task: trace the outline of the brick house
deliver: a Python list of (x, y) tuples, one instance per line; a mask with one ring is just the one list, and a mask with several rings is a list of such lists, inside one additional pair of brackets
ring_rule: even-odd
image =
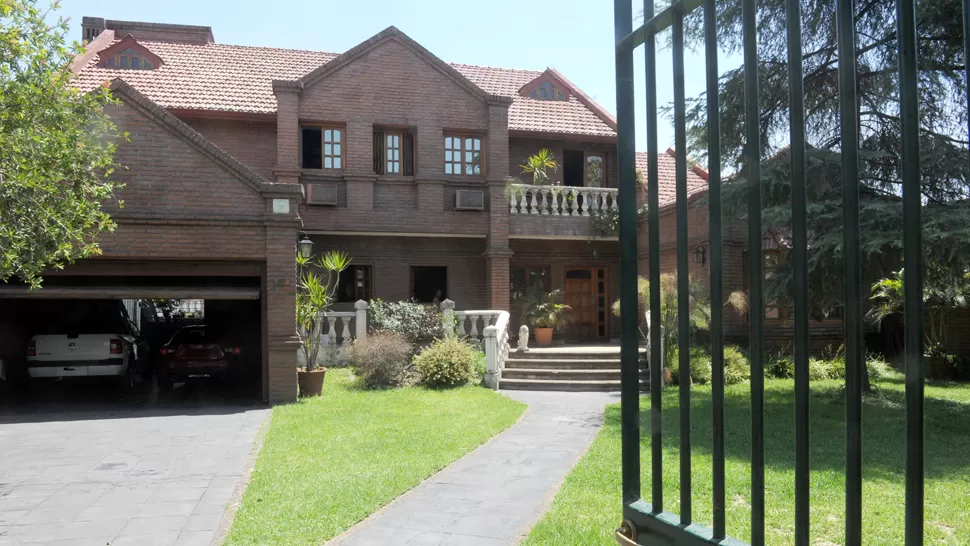
[[(209, 27), (117, 21), (85, 17), (81, 26), (89, 49), (71, 65), (84, 89), (109, 84), (121, 103), (111, 114), (131, 139), (119, 146), (122, 209), (107, 206), (120, 228), (103, 239), (104, 256), (68, 269), (67, 275), (104, 274), (124, 267), (134, 275), (168, 274), (255, 278), (262, 293), (262, 398), (276, 402), (295, 398), (295, 244), (301, 231), (314, 239), (316, 249), (345, 249), (353, 258), (353, 267), (341, 277), (338, 308), (350, 309), (357, 299), (437, 301), (448, 297), (461, 309), (509, 309), (517, 316), (511, 296), (533, 281), (564, 292), (574, 322), (559, 335), (570, 341), (609, 340), (619, 329), (609, 310), (618, 288), (618, 249), (615, 237), (591, 235), (590, 217), (616, 206), (616, 119), (553, 68), (541, 72), (445, 63), (393, 26), (341, 54), (218, 44)], [(675, 269), (674, 160), (671, 152), (660, 154), (662, 270)], [(707, 248), (706, 172), (696, 167), (688, 173), (690, 249)], [(725, 294), (744, 287), (744, 234), (725, 232)], [(550, 180), (558, 189), (531, 185), (519, 166), (540, 148), (548, 148), (561, 164)], [(727, 338), (743, 339), (746, 331), (741, 317), (727, 312)], [(647, 274), (646, 225), (640, 227), (641, 272)], [(691, 259), (692, 272), (706, 282), (708, 263)], [(638, 153), (638, 168), (645, 171), (647, 155)], [(779, 321), (780, 336), (791, 327)]]

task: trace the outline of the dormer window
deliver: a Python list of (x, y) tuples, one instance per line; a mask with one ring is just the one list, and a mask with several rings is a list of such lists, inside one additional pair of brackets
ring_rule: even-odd
[(543, 81), (539, 86), (529, 92), (529, 97), (541, 100), (559, 100), (561, 101), (566, 100), (565, 94), (554, 86), (550, 81)]
[(114, 69), (151, 70), (154, 68), (152, 61), (144, 57), (137, 51), (132, 48), (128, 48), (120, 52), (113, 57), (110, 57), (105, 60), (105, 68)]

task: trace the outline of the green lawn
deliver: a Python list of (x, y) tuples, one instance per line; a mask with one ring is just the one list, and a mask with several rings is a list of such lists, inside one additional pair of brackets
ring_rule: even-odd
[[(928, 385), (926, 389), (926, 544), (970, 545), (970, 417), (970, 385)], [(604, 545), (612, 543), (612, 533), (620, 521), (620, 413), (618, 404), (607, 409), (605, 426), (582, 461), (567, 478), (549, 513), (531, 532), (525, 545)], [(885, 379), (864, 403), (864, 543), (876, 545), (903, 544), (904, 444), (904, 388), (899, 379)], [(811, 459), (812, 544), (842, 544), (844, 504), (844, 405), (840, 381), (819, 381), (812, 384)], [(794, 496), (793, 383), (789, 380), (766, 381), (766, 541), (770, 544), (793, 544)], [(728, 534), (746, 541), (750, 539), (749, 388), (746, 384), (726, 388), (726, 494)], [(695, 521), (711, 525), (711, 389), (699, 386), (693, 390), (692, 454), (693, 506)], [(677, 389), (668, 389), (664, 396), (664, 481), (665, 509), (674, 512), (679, 510)], [(650, 473), (649, 398), (643, 398), (641, 443), (643, 492), (649, 497)]]
[(430, 390), (419, 387), (380, 391), (358, 389), (345, 368), (327, 373), (324, 396), (274, 408), (272, 420), (249, 485), (225, 543), (231, 545), (319, 545), (337, 535), (515, 422), (526, 406), (482, 387), (471, 386), (450, 390)]

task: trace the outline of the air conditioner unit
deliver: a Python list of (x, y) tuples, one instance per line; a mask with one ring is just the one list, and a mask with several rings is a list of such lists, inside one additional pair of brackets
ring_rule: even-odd
[(457, 189), (456, 191), (455, 210), (471, 210), (480, 211), (484, 210), (484, 192), (481, 190)]
[(312, 205), (337, 206), (338, 198), (337, 184), (306, 184), (306, 203)]

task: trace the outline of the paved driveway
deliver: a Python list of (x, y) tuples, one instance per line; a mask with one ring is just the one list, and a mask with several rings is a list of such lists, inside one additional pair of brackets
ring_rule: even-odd
[(38, 412), (0, 407), (0, 546), (27, 544), (114, 546), (136, 545), (210, 545), (217, 533), (223, 514), (245, 470), (258, 431), (268, 414), (267, 408), (196, 404), (189, 407), (167, 408), (111, 408), (104, 410)]

